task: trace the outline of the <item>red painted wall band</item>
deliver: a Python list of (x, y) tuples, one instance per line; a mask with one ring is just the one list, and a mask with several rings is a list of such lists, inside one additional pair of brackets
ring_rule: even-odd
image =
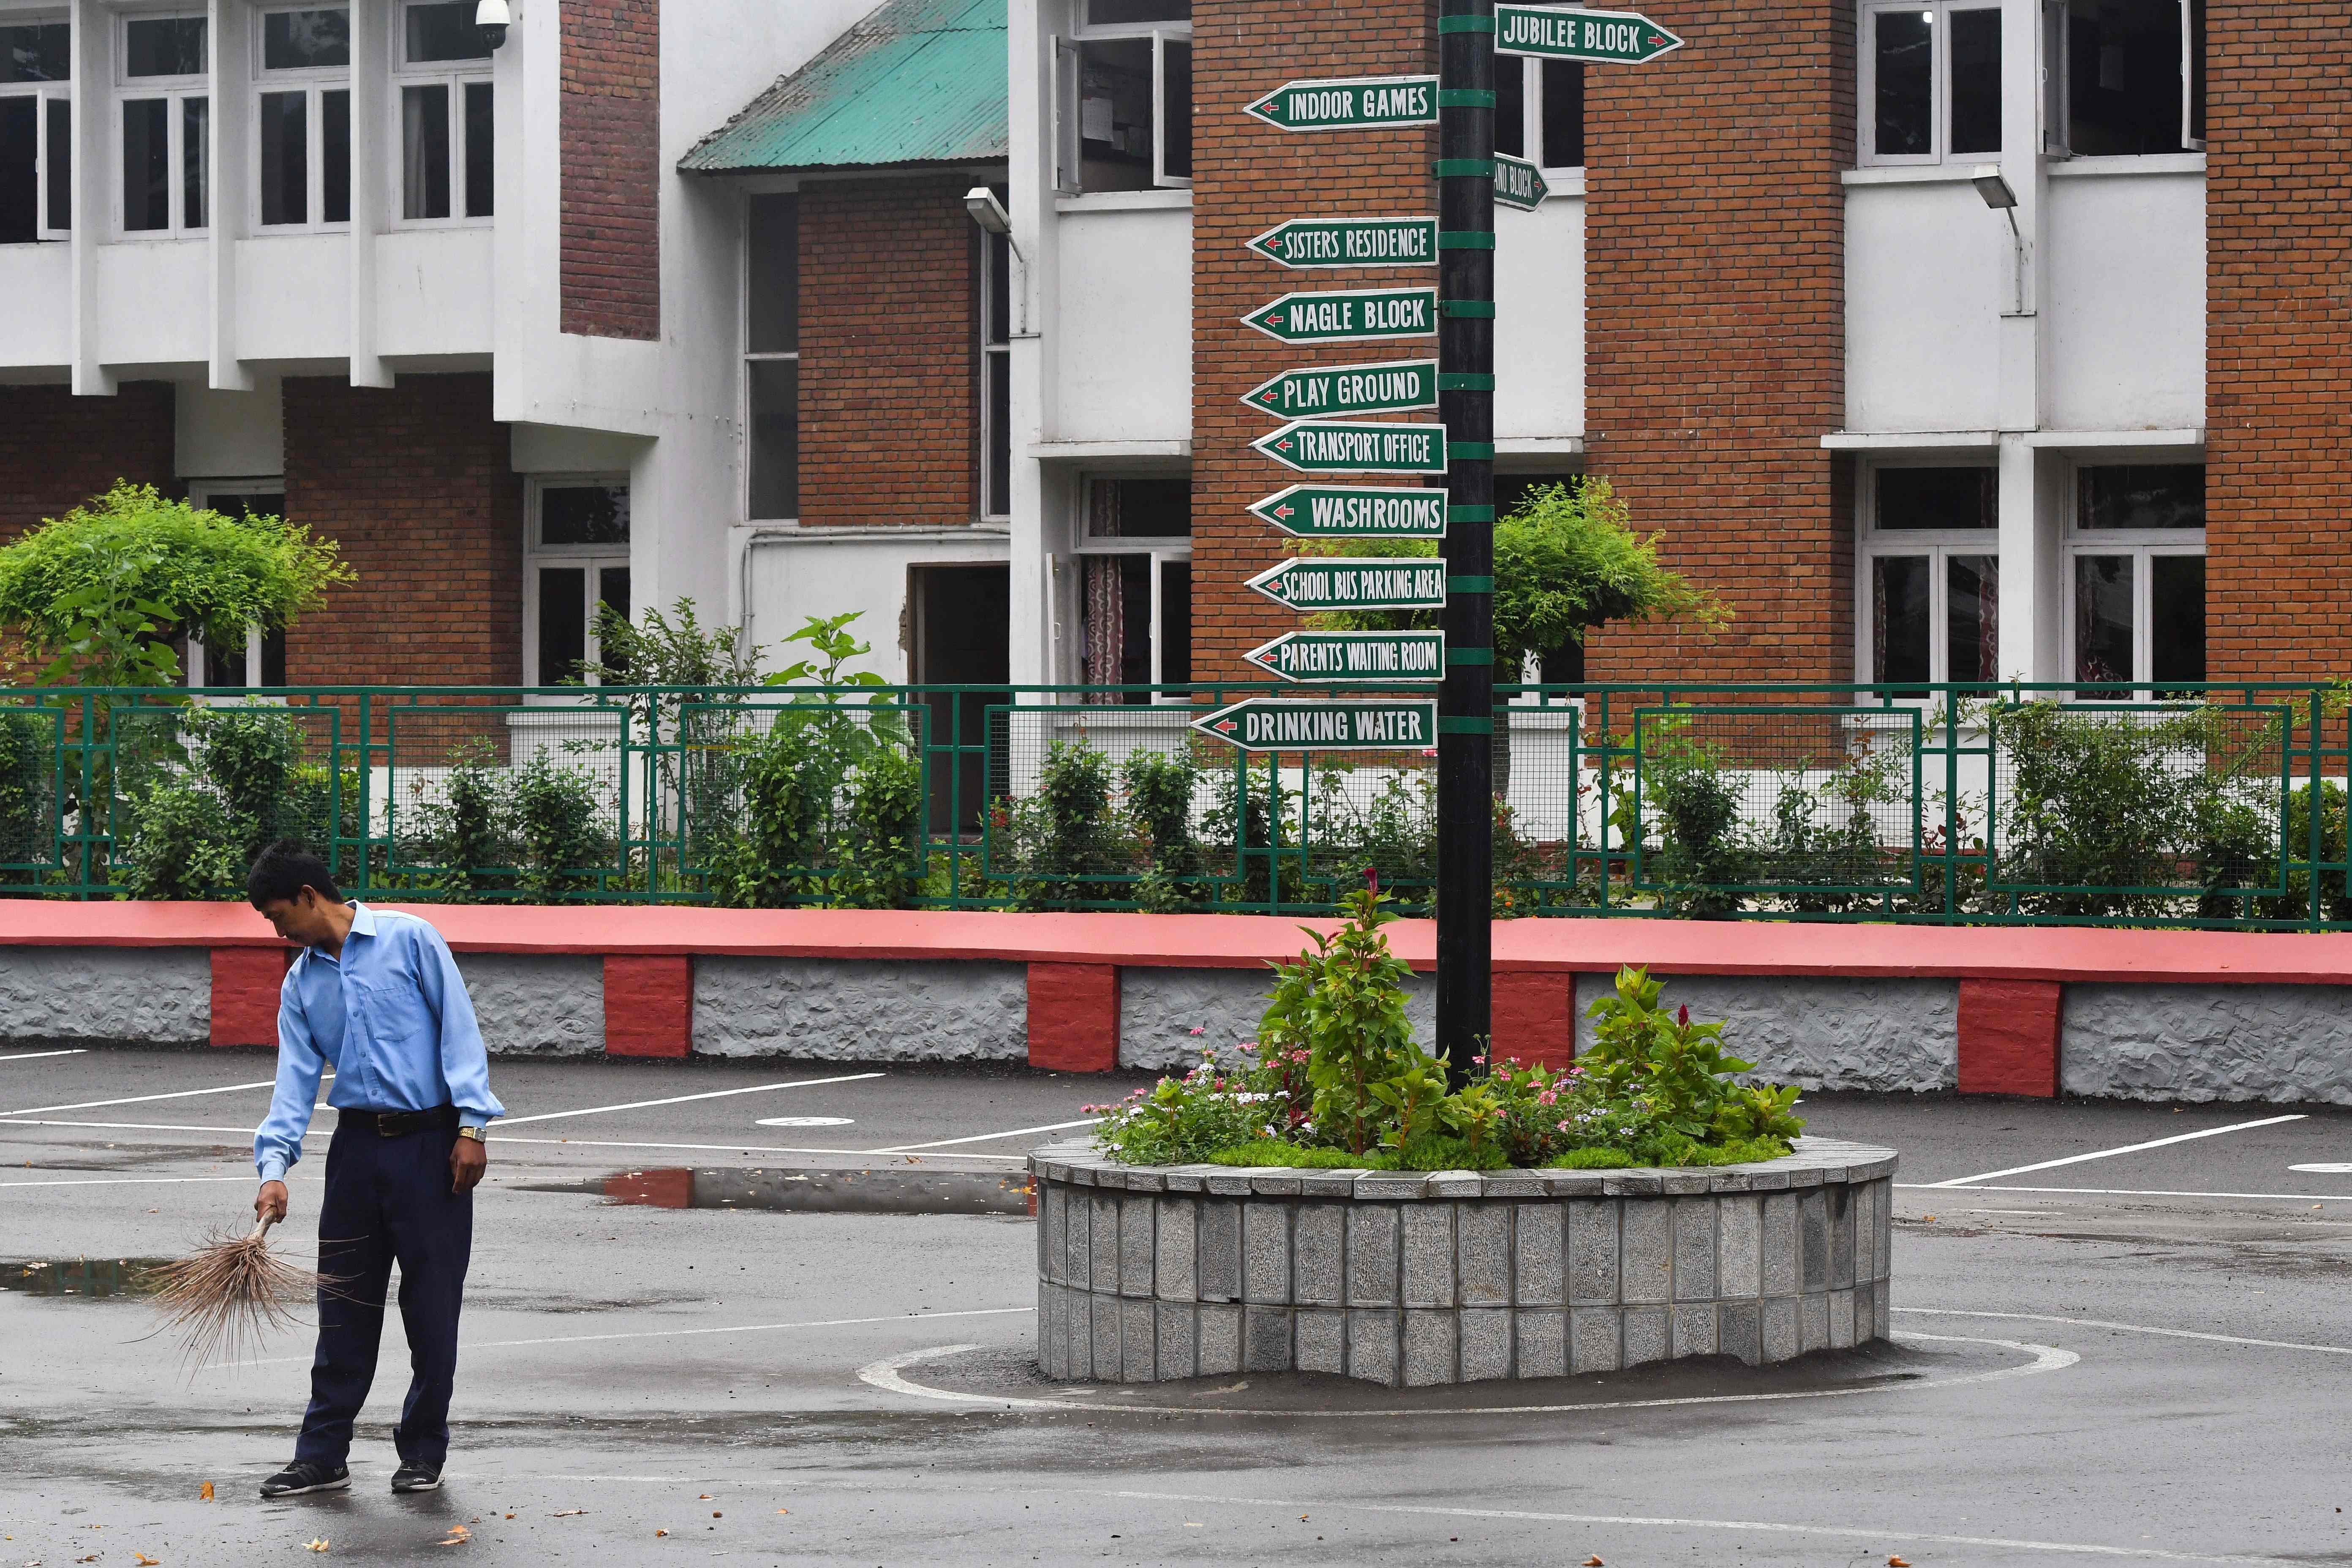
[(1032, 963), (1028, 967), (1028, 1062), (1032, 1068), (1055, 1071), (1110, 1072), (1118, 1067), (1120, 993), (1118, 969), (1111, 964)]
[(1551, 1068), (1564, 1068), (1571, 1064), (1575, 1056), (1574, 996), (1576, 976), (1573, 973), (1500, 972), (1493, 975), (1491, 1056), (1497, 1060), (1507, 1058)]
[(2063, 1003), (2063, 986), (2052, 982), (1979, 980), (1960, 981), (1958, 1005), (1958, 1088), (1962, 1094), (2000, 1094), (2053, 1099), (2058, 1093)]
[(605, 1054), (617, 1057), (683, 1058), (690, 1054), (693, 1031), (693, 960), (686, 956), (636, 956), (607, 955), (604, 962)]
[(210, 954), (211, 985), (210, 1044), (216, 1047), (278, 1046), (277, 1023), (280, 991), (292, 950), (281, 944), (276, 947), (214, 948)]

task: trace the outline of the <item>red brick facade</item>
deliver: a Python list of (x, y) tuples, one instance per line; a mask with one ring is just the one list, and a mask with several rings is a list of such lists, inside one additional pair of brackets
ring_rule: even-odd
[(800, 326), (799, 471), (801, 521), (804, 525), (898, 523), (940, 526), (971, 523), (979, 513), (976, 486), (979, 434), (976, 302), (977, 232), (962, 205), (967, 176), (811, 183), (799, 197)]
[(509, 426), (493, 420), (488, 374), (405, 376), (389, 391), (351, 387), (341, 378), (289, 378), (283, 384), (288, 517), (336, 542), (359, 578), (291, 628), (287, 640), (289, 684), (515, 684), (522, 678), (521, 591), (523, 482), (510, 468)]
[(1596, 634), (1588, 651), (1590, 679), (1850, 679), (1853, 511), (1846, 463), (1822, 449), (1821, 437), (1844, 424), (1844, 197), (1839, 174), (1854, 163), (1854, 9), (1848, 0), (1747, 0), (1730, 8), (1696, 0), (1663, 0), (1645, 10), (1688, 40), (1688, 47), (1645, 67), (1587, 69), (1587, 466), (1612, 480), (1642, 530), (1662, 531), (1664, 560), (1725, 595), (1738, 619), (1713, 642), (1675, 626)]
[(10, 539), (110, 489), (118, 479), (153, 485), (167, 493), (176, 493), (175, 468), (174, 390), (169, 382), (131, 382), (111, 397), (74, 397), (65, 384), (0, 387), (0, 540)]
[(2340, 0), (2208, 0), (2208, 662), (2210, 678), (2341, 678), (2352, 665), (2352, 638), (2340, 610), (2344, 582), (2352, 564), (2352, 450), (2346, 443), (2352, 409), (2352, 216), (2342, 197), (2352, 173), (2352, 122), (2343, 86), (2352, 76), (2352, 18)]
[(1241, 323), (1244, 314), (1286, 292), (1330, 288), (1435, 284), (1435, 268), (1293, 272), (1244, 250), (1245, 240), (1281, 221), (1303, 216), (1435, 212), (1435, 129), (1306, 133), (1279, 131), (1241, 112), (1241, 106), (1295, 78), (1433, 73), (1436, 68), (1434, 0), (1349, 0), (1344, 5), (1268, 6), (1256, 0), (1195, 0), (1193, 7), (1193, 671), (1195, 679), (1264, 679), (1238, 656), (1302, 621), (1244, 587), (1244, 580), (1291, 553), (1283, 536), (1247, 514), (1247, 505), (1298, 479), (1248, 447), (1276, 423), (1238, 401), (1255, 384), (1291, 366), (1391, 359), (1435, 351), (1435, 342), (1305, 347), (1279, 344)]
[(655, 341), (660, 334), (660, 233), (659, 0), (563, 0), (560, 6), (562, 174), (561, 329), (567, 333)]

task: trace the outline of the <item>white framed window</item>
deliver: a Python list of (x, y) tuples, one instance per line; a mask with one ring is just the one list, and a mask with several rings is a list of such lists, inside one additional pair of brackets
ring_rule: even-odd
[(1934, 165), (1951, 161), (1977, 162), (2002, 152), (2001, 10), (1985, 0), (1866, 0), (1859, 12), (1860, 161), (1865, 165)]
[(351, 214), (351, 118), (349, 11), (341, 7), (261, 10), (257, 16), (253, 221), (262, 227), (314, 229), (348, 224)]
[(533, 687), (596, 682), (582, 667), (604, 657), (597, 631), (597, 606), (604, 604), (625, 617), (630, 615), (630, 489), (626, 475), (536, 476), (528, 486), (524, 605), (525, 683)]
[(132, 15), (116, 18), (115, 148), (121, 177), (117, 219), (123, 234), (165, 237), (200, 232), (209, 227), (209, 36), (205, 15)]
[(2065, 556), (2067, 632), (2073, 679), (2079, 682), (2191, 683), (2205, 680), (2205, 471), (2202, 463), (2080, 466), (2071, 487)]
[(1056, 188), (1069, 193), (1190, 186), (1192, 174), (1192, 33), (1190, 0), (1076, 0), (1080, 21), (1071, 38), (1055, 40)]
[(1009, 237), (982, 231), (979, 236), (979, 294), (977, 316), (978, 405), (981, 416), (979, 508), (986, 520), (1008, 520), (1012, 511), (1011, 287), (1012, 259)]
[(1857, 560), (1858, 655), (1867, 682), (1882, 686), (1987, 681), (2000, 679), (1998, 658), (2000, 592), (1999, 472), (1995, 467), (1881, 462), (1865, 468), (1858, 489), (1860, 511)]
[(70, 25), (62, 16), (53, 18), (11, 18), (0, 23), (0, 246), (66, 238), (70, 227)]
[[(194, 636), (189, 638), (186, 673), (191, 688), (278, 688), (286, 685), (286, 637), (283, 628), (267, 629), (255, 626), (241, 642), (227, 647), (213, 647)], [(191, 503), (229, 516), (285, 516), (285, 495), (282, 476), (192, 481), (189, 488)]]
[(2130, 156), (2171, 154), (2204, 149), (2204, 0), (2045, 0), (2047, 152), (2067, 156)]
[[(1086, 510), (1078, 554), (1080, 602), (1079, 679), (1087, 686), (1179, 686), (1192, 681), (1192, 503), (1190, 477), (1088, 475), (1082, 485)], [(1189, 700), (1138, 691), (1089, 695), (1089, 702), (1141, 704), (1158, 700)]]
[(492, 51), (474, 21), (474, 0), (411, 0), (393, 8), (392, 58), (396, 63), (391, 133), (401, 151), (401, 175), (395, 219), (404, 225), (436, 226), (481, 221), (494, 216), (495, 129)]
[(758, 521), (786, 521), (798, 518), (798, 215), (796, 193), (751, 195), (746, 204), (744, 276), (744, 416), (745, 518)]
[(1532, 162), (1546, 169), (1580, 170), (1584, 164), (1584, 68), (1581, 63), (1498, 56), (1496, 61), (1496, 152)]

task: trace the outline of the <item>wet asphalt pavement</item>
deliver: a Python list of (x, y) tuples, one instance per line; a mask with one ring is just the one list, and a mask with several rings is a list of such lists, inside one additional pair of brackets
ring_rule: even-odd
[[(257, 1364), (184, 1370), (135, 1290), (136, 1267), (250, 1213), (249, 1132), (268, 1101), (266, 1053), (100, 1049), (48, 1058), (0, 1050), (0, 1567), (312, 1560), (398, 1563), (1140, 1563), (1885, 1564), (2129, 1562), (2352, 1563), (2352, 1116), (2282, 1109), (1815, 1098), (1811, 1131), (1899, 1148), (1896, 1346), (1766, 1373), (1716, 1364), (1411, 1394), (1306, 1379), (1244, 1377), (1162, 1389), (1047, 1384), (1033, 1371), (1034, 1229), (1001, 1195), (1025, 1147), (1082, 1133), (1083, 1104), (1125, 1092), (1126, 1080), (760, 1063), (495, 1063), (492, 1078), (509, 1111), (479, 1204), (447, 1489), (394, 1500), (388, 1433), (405, 1381), (395, 1315), (345, 1496), (261, 1503), (253, 1486), (287, 1458), (307, 1388), (308, 1339), (281, 1335)], [(297, 1245), (316, 1201), (316, 1154), (293, 1179)]]

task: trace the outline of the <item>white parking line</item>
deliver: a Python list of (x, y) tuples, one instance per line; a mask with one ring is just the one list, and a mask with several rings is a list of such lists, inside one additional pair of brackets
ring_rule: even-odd
[(2036, 1194), (2082, 1195), (2158, 1196), (2163, 1197), (2285, 1201), (2316, 1205), (2323, 1203), (2352, 1203), (2352, 1195), (2185, 1190), (2068, 1188), (2014, 1185), (1970, 1186), (1952, 1189), (1948, 1184), (1896, 1184), (1898, 1190)]
[[(603, 1141), (574, 1138), (513, 1137), (499, 1131), (494, 1123), (488, 1142), (492, 1143), (623, 1149), (669, 1150), (870, 1157), (876, 1151), (823, 1147), (747, 1145), (743, 1144), (640, 1141)], [(15, 1120), (0, 1116), (0, 1126), (79, 1128), (82, 1129), (161, 1131), (226, 1134), (250, 1138), (256, 1129), (203, 1124), (164, 1124), (58, 1120)], [(947, 1158), (1020, 1163), (1027, 1156), (963, 1152)], [(311, 1129), (304, 1136), (324, 1138), (331, 1135), (328, 1130)]]
[(79, 1054), (88, 1054), (84, 1048), (75, 1048), (48, 1051), (0, 1056), (0, 1062), (37, 1059)]
[(86, 1185), (145, 1184), (184, 1184), (211, 1183), (254, 1183), (257, 1177), (249, 1173), (229, 1176), (173, 1178), (169, 1177), (107, 1178), (40, 1181), (20, 1181), (0, 1182), (0, 1188), (28, 1188)]
[(2042, 1314), (1979, 1310), (1905, 1308), (1897, 1307), (1891, 1310), (1897, 1314), (1951, 1316), (1976, 1319), (2029, 1321), (2243, 1346), (2346, 1356), (2352, 1356), (2352, 1348), (2295, 1342), (2281, 1342), (2119, 1322)]
[(1000, 1140), (1017, 1136), (1096, 1125), (1099, 1119), (1090, 1117), (1082, 1120), (1013, 1130), (992, 1134), (941, 1140), (929, 1142), (890, 1147), (867, 1151), (876, 1153), (892, 1153), (914, 1152)]
[(2216, 1136), (2307, 1119), (2303, 1114), (2291, 1114), (2180, 1134), (2160, 1139), (1927, 1184), (1933, 1187), (1954, 1188), (2007, 1177), (2109, 1158)]
[[(232, 1127), (205, 1124), (171, 1124), (129, 1123), (72, 1120), (26, 1120), (0, 1117), (0, 1126), (80, 1128), (84, 1129), (165, 1131), (221, 1133), (250, 1138), (257, 1130), (254, 1127)], [(329, 1137), (331, 1130), (313, 1129), (305, 1132), (304, 1137)]]
[(274, 1088), (275, 1079), (268, 1080), (143, 1096), (28, 1108), (13, 1111), (0, 1112), (0, 1116), (30, 1116), (59, 1111), (100, 1108), (112, 1106)]
[(717, 1091), (519, 1117), (503, 1118), (496, 1124), (499, 1129), (539, 1121), (723, 1098), (782, 1089), (851, 1082), (883, 1078), (883, 1073), (874, 1072), (804, 1080), (785, 1081)]

